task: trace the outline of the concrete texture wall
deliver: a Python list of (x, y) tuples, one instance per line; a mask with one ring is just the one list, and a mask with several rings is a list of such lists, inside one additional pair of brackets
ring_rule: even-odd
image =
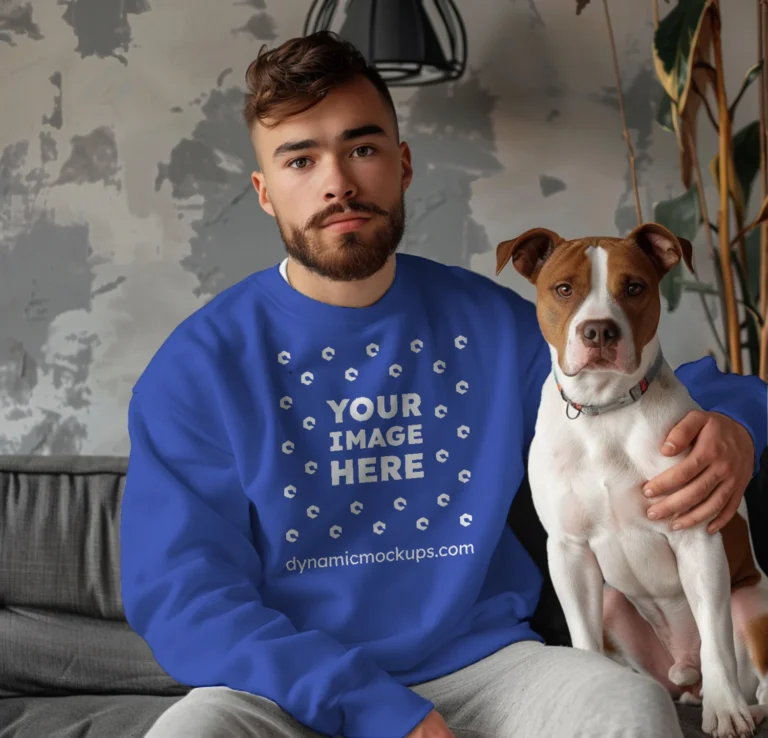
[[(302, 31), (310, 0), (34, 0), (0, 0), (0, 453), (127, 454), (126, 409), (133, 383), (158, 346), (180, 321), (220, 291), (254, 271), (275, 264), (285, 253), (274, 221), (260, 210), (249, 180), (254, 158), (240, 117), (243, 71), (262, 43), (275, 44)], [(573, 1), (557, 0), (457, 0), (468, 30), (469, 69), (457, 84), (394, 91), (404, 135), (414, 149), (415, 181), (406, 199), (409, 221), (403, 249), (493, 276), (497, 242), (540, 224), (568, 236), (624, 233), (635, 225), (634, 206), (602, 5), (595, 1), (577, 18)], [(652, 219), (652, 202), (681, 193), (673, 137), (653, 123), (658, 92), (650, 56), (652, 21), (650, 2), (611, 2), (645, 218)], [(713, 344), (697, 298), (688, 294), (677, 312), (663, 317), (662, 342), (673, 365), (699, 357)], [(725, 40), (728, 87), (732, 96), (756, 53), (754, 2), (726, 3)], [(510, 268), (498, 278), (533, 299), (532, 289)], [(702, 242), (695, 244), (702, 278), (713, 275)], [(752, 95), (737, 117), (737, 127), (756, 116)], [(702, 145), (714, 154), (714, 138), (702, 114)]]

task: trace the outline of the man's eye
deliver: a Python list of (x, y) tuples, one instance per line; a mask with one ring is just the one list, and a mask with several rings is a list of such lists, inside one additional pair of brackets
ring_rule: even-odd
[[(356, 149), (355, 150), (356, 154), (362, 151), (367, 150), (371, 153), (374, 151), (373, 147), (372, 147), (368, 145), (364, 145), (366, 146), (361, 146)], [(365, 158), (365, 155), (363, 155), (363, 158)]]
[[(290, 161), (289, 166), (299, 169), (305, 168), (307, 167), (299, 165), (303, 163), (308, 163), (309, 160), (305, 157), (301, 157)], [(296, 166), (294, 167), (294, 165), (298, 165)]]

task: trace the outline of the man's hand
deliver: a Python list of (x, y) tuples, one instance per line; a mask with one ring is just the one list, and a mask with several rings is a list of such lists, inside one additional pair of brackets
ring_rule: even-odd
[(670, 432), (661, 450), (665, 456), (675, 456), (692, 445), (691, 453), (675, 466), (651, 479), (643, 488), (647, 498), (669, 493), (667, 498), (651, 506), (648, 511), (649, 519), (664, 519), (674, 514), (673, 529), (687, 528), (709, 519), (708, 533), (712, 534), (723, 528), (736, 513), (754, 469), (754, 446), (750, 433), (739, 423), (724, 415), (715, 412), (693, 411), (681, 420)]
[(437, 711), (433, 709), (422, 721), (415, 729), (408, 734), (407, 738), (455, 738), (453, 733), (445, 722), (441, 715)]

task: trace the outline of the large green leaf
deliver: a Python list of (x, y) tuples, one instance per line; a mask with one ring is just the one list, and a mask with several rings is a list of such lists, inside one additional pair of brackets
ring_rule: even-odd
[(753, 184), (760, 167), (760, 156), (759, 121), (755, 121), (742, 128), (733, 138), (734, 162), (738, 179), (742, 189), (745, 213), (749, 206), (749, 201)]
[(662, 278), (660, 285), (660, 289), (661, 293), (667, 301), (668, 312), (672, 313), (676, 310), (680, 303), (684, 288), (682, 277), (682, 264), (678, 263)]
[(662, 90), (657, 110), (656, 121), (664, 130), (674, 133), (675, 131), (673, 120), (673, 103), (666, 91)]
[(678, 4), (661, 20), (654, 34), (653, 43), (653, 56), (657, 75), (666, 92), (678, 104), (678, 110), (684, 110), (690, 84), (695, 57), (706, 13), (715, 0), (679, 0)]
[[(732, 138), (733, 152), (733, 170), (729, 165), (729, 187), (733, 198), (736, 212), (740, 220), (745, 220), (753, 184), (760, 167), (759, 121), (754, 121), (740, 129)], [(714, 156), (709, 165), (709, 169), (716, 185), (719, 189), (719, 153)]]
[(576, 14), (579, 15), (585, 7), (589, 4), (590, 0), (577, 0), (577, 9)]
[(679, 306), (684, 289), (682, 277), (682, 264), (678, 263), (662, 278), (660, 285), (660, 291), (667, 301), (668, 312), (672, 313)]
[(654, 207), (654, 221), (667, 228), (677, 236), (692, 241), (696, 238), (702, 222), (702, 218), (698, 194), (696, 186), (692, 187), (679, 197), (656, 203)]
[[(677, 236), (693, 242), (703, 221), (697, 189), (694, 185), (682, 195), (676, 198), (656, 203), (654, 207), (654, 221), (664, 226)], [(661, 281), (661, 293), (667, 300), (669, 312), (673, 312), (679, 305), (683, 290), (682, 263), (678, 263)]]
[(752, 299), (755, 304), (759, 304), (760, 300), (759, 291), (760, 253), (760, 229), (759, 227), (752, 230), (746, 237), (747, 275), (747, 282)]
[(710, 284), (681, 278), (679, 281), (684, 290), (690, 292), (708, 294), (706, 295), (717, 296), (719, 293), (717, 288)]
[(763, 61), (761, 60), (750, 68), (747, 73), (740, 89), (733, 101), (729, 109), (730, 118), (733, 119), (735, 111), (741, 99), (748, 88), (758, 77), (762, 71), (763, 67)]

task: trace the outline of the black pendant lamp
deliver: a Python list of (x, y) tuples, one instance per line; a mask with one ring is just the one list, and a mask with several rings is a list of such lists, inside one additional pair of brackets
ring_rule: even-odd
[(457, 79), (462, 76), (466, 66), (466, 32), (461, 17), (452, 0), (314, 0), (305, 23), (304, 35), (326, 30), (334, 32), (342, 39), (351, 42), (378, 70), (389, 86), (423, 86)]

